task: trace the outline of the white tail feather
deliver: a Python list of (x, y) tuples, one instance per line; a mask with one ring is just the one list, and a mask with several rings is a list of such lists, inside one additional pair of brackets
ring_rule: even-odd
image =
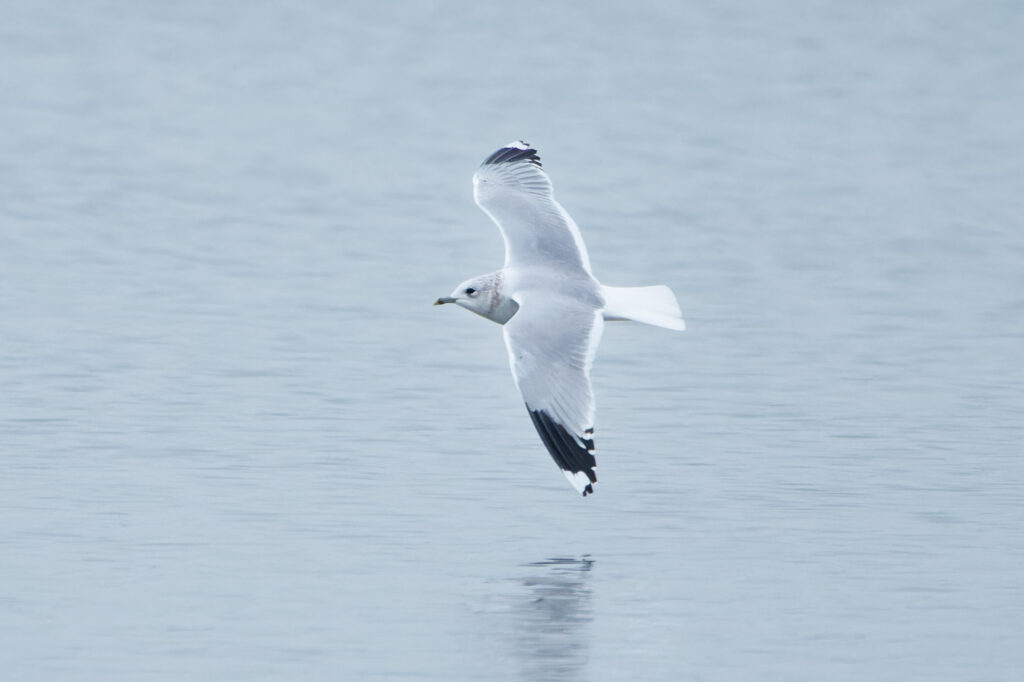
[(685, 330), (685, 322), (681, 316), (681, 312), (674, 294), (666, 285), (639, 287), (614, 287), (602, 285), (601, 290), (606, 303), (603, 314), (605, 320), (630, 320), (680, 331)]

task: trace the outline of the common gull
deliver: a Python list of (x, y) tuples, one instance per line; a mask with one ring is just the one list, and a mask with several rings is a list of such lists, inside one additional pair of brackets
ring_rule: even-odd
[(606, 320), (631, 320), (680, 331), (685, 327), (676, 298), (667, 286), (613, 287), (600, 284), (592, 275), (588, 255), (577, 225), (554, 197), (551, 181), (541, 165), (537, 151), (525, 142), (516, 140), (487, 157), (474, 175), (474, 197), (478, 206), (498, 225), (507, 250), (503, 269), (462, 282), (449, 296), (438, 298), (434, 305), (453, 303), (502, 325), (514, 381), (524, 400), (533, 423), (549, 453), (574, 488), (586, 497), (597, 481), (594, 451), (594, 426), (595, 402), (589, 375)]

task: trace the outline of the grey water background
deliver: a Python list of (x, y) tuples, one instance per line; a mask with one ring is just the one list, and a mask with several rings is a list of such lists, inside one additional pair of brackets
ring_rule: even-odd
[[(8, 680), (471, 680), (1016, 680), (1024, 666), (1024, 7), (1012, 2), (265, 3), (58, 2), (4, 2), (0, 54), (0, 665)], [(594, 371), (600, 483), (593, 497), (577, 497), (544, 452), (511, 382), (499, 328), (462, 310), (429, 305), (463, 279), (501, 266), (501, 236), (472, 202), (470, 176), (483, 156), (518, 136), (537, 144), (560, 199), (581, 226), (598, 278), (614, 285), (667, 283), (677, 292), (690, 328), (681, 334), (639, 325), (609, 324)]]

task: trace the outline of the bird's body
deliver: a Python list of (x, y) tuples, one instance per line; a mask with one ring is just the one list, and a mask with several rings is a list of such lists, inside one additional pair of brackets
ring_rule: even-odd
[(569, 481), (583, 496), (592, 493), (596, 480), (593, 437), (594, 401), (589, 375), (606, 320), (630, 319), (678, 330), (685, 328), (673, 293), (665, 286), (623, 288), (603, 286), (593, 277), (586, 249), (577, 226), (567, 212), (555, 201), (550, 180), (541, 167), (538, 154), (524, 142), (514, 142), (490, 155), (474, 175), (474, 194), (477, 204), (498, 224), (506, 244), (506, 264), (501, 270), (462, 282), (450, 296), (438, 299), (437, 303), (455, 303), (502, 325), (513, 377), (542, 441)]

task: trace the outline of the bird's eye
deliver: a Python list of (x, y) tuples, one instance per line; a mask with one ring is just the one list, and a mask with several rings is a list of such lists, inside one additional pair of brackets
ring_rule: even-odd
[(470, 287), (465, 289), (464, 293), (470, 296), (476, 295), (477, 291), (475, 288)]

